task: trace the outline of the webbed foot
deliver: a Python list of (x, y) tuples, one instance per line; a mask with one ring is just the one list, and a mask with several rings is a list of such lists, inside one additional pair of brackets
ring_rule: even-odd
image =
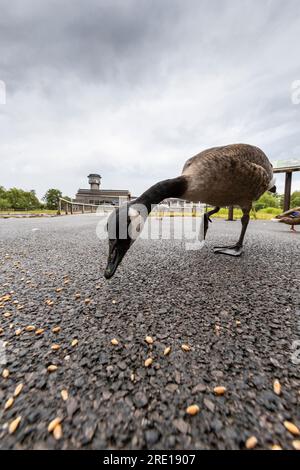
[(239, 245), (233, 245), (235, 246), (219, 247), (214, 247), (214, 253), (223, 254), (236, 257), (241, 256), (241, 255), (243, 252), (243, 247)]

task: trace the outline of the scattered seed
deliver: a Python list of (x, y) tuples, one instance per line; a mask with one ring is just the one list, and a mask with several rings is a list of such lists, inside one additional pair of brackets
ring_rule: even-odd
[(87, 298), (83, 301), (87, 304), (91, 302), (91, 299)]
[(36, 335), (40, 335), (44, 333), (45, 330), (42, 328), (38, 329), (37, 329), (35, 333)]
[(118, 345), (119, 343), (117, 339), (115, 338), (114, 337), (111, 341), (111, 344), (114, 345)]
[(112, 300), (112, 304), (116, 304), (116, 300)]
[(78, 344), (78, 340), (77, 339), (74, 339), (73, 341), (72, 339), (71, 346), (74, 347)]
[(186, 344), (182, 344), (181, 349), (182, 347), (182, 350), (186, 352), (191, 350), (191, 347), (190, 346)]
[(273, 383), (273, 388), (274, 392), (276, 395), (280, 395), (281, 393), (281, 385), (279, 381), (280, 380), (275, 379)]
[(82, 296), (81, 295), (80, 293), (76, 293), (75, 296), (76, 299), (78, 299)]
[(246, 445), (245, 443), (247, 449), (251, 449), (255, 448), (258, 442), (256, 437), (254, 436), (249, 437), (246, 441)]
[(49, 365), (47, 368), (48, 372), (52, 372), (56, 371), (58, 367), (55, 365)]
[(284, 421), (284, 423), (283, 423), (285, 427), (291, 434), (296, 435), (300, 435), (300, 431), (298, 427), (294, 424), (293, 423), (288, 421)]
[(171, 347), (166, 347), (164, 350), (164, 354), (163, 352), (164, 356), (165, 356), (169, 355), (171, 351)]
[(10, 312), (6, 312), (2, 315), (6, 318), (8, 318), (12, 315), (11, 314)]
[(17, 329), (15, 332), (15, 335), (18, 336), (21, 334), (21, 329)]
[(51, 421), (48, 426), (48, 432), (53, 432), (56, 426), (60, 424), (61, 422), (61, 418), (59, 417), (57, 417)]
[(295, 450), (300, 450), (300, 440), (294, 440), (293, 439), (292, 444)]
[(281, 446), (277, 444), (273, 444), (271, 447), (271, 450), (282, 450), (282, 447)]
[(21, 392), (23, 388), (23, 384), (21, 382), (20, 385), (19, 383), (15, 389), (14, 393), (14, 397), (20, 396), (19, 395)]
[(25, 327), (25, 330), (29, 332), (33, 331), (37, 328), (36, 327), (32, 325), (29, 325)]
[(149, 367), (153, 362), (153, 359), (151, 358), (147, 358), (144, 363), (145, 367)]
[(12, 407), (10, 406), (12, 406), (14, 402), (14, 398), (12, 397), (10, 397), (6, 402), (4, 408), (4, 410), (6, 410), (10, 408)]
[(52, 331), (54, 333), (58, 333), (61, 329), (61, 327), (57, 326), (53, 328)]
[(13, 434), (17, 429), (21, 421), (21, 416), (18, 416), (16, 419), (11, 422), (8, 429), (9, 433), (9, 434)]
[(58, 293), (62, 291), (64, 289), (62, 288), (57, 288), (56, 291)]
[(130, 377), (131, 381), (134, 381), (135, 379), (135, 375), (133, 372)]
[(153, 344), (154, 341), (152, 337), (150, 336), (146, 336), (145, 341), (149, 344)]
[(60, 349), (60, 345), (56, 344), (52, 344), (51, 347), (51, 349), (55, 351), (59, 349)]
[(0, 333), (1, 335), (4, 331), (3, 328), (0, 328)]
[(186, 413), (193, 416), (194, 415), (198, 414), (200, 410), (198, 405), (190, 405), (188, 408), (187, 406)]
[(4, 369), (2, 373), (2, 377), (4, 378), (8, 378), (9, 376), (9, 370), (8, 369)]
[(221, 396), (219, 395), (224, 395), (227, 389), (225, 388), (227, 387), (222, 386), (218, 386), (213, 389), (213, 390), (215, 394)]
[(0, 300), (5, 302), (11, 300), (11, 295), (10, 296), (9, 294), (4, 296), (1, 298), (2, 299)]
[(215, 325), (215, 332), (218, 337), (220, 334), (221, 327), (219, 325)]
[(61, 396), (64, 401), (67, 401), (68, 399), (68, 391), (64, 389), (61, 391)]
[(53, 433), (53, 435), (56, 440), (57, 440), (61, 439), (62, 435), (62, 428), (61, 424), (59, 424), (54, 428)]

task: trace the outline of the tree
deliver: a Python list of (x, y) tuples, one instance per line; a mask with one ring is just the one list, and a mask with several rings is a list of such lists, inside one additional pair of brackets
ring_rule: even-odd
[(0, 198), (5, 198), (6, 194), (6, 191), (4, 187), (2, 186), (0, 186)]
[(272, 194), (268, 192), (265, 192), (258, 200), (253, 203), (254, 207), (256, 211), (269, 207), (280, 207), (280, 196)]
[(0, 197), (0, 210), (6, 210), (10, 208), (10, 204), (9, 200), (4, 198)]
[(291, 196), (291, 208), (295, 207), (299, 207), (300, 205), (300, 191), (294, 191)]
[(40, 208), (40, 202), (36, 196), (34, 191), (25, 191), (21, 189), (16, 188), (12, 188), (5, 192), (5, 197), (9, 202), (9, 208), (16, 210), (32, 210)]
[(43, 199), (46, 203), (46, 205), (47, 209), (54, 210), (58, 209), (59, 202), (59, 198), (63, 197), (62, 196), (62, 192), (60, 190), (56, 189), (49, 189), (44, 196)]

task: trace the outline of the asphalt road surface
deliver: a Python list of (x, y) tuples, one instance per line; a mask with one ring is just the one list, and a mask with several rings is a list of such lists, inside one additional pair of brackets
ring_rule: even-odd
[[(244, 449), (249, 437), (256, 436), (258, 450), (278, 445), (285, 449), (293, 449), (293, 441), (300, 439), (294, 427), (293, 434), (286, 428), (288, 420), (300, 429), (300, 352), (300, 297), (299, 293), (300, 265), (299, 258), (300, 234), (289, 233), (289, 227), (271, 222), (251, 221), (246, 238), (245, 251), (240, 259), (213, 254), (211, 247), (237, 240), (241, 223), (215, 220), (209, 229), (206, 245), (201, 250), (187, 249), (186, 240), (166, 240), (170, 220), (164, 219), (160, 228), (157, 219), (151, 220), (156, 234), (162, 233), (162, 239), (151, 240), (141, 239), (136, 242), (111, 280), (107, 281), (103, 278), (108, 243), (97, 238), (96, 227), (100, 219), (94, 215), (19, 220), (11, 219), (0, 220), (0, 274), (1, 358), (0, 395), (0, 448), (29, 449), (67, 449), (82, 448), (103, 449)], [(195, 404), (199, 406), (200, 412), (194, 416), (186, 414), (186, 407)], [(62, 419), (54, 433), (47, 427), (54, 418)], [(227, 387), (225, 393), (219, 396), (214, 393), (215, 386)], [(275, 378), (281, 383), (280, 395), (273, 391)], [(144, 339), (148, 335), (154, 339), (153, 345), (148, 345)], [(153, 357), (153, 364), (145, 368), (144, 361)], [(190, 351), (182, 351), (182, 344), (190, 345)], [(183, 219), (172, 221), (178, 229)], [(166, 347), (171, 347), (170, 355), (163, 356)], [(110, 344), (113, 338), (117, 339), (118, 345)], [(190, 226), (185, 234), (193, 232)]]

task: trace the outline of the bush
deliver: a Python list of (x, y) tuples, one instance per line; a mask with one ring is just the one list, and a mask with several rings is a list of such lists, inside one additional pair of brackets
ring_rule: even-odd
[(268, 193), (270, 192), (265, 192), (258, 200), (253, 203), (254, 208), (258, 211), (264, 208), (271, 207), (278, 208), (280, 207), (281, 199), (279, 195)]
[(300, 191), (294, 191), (291, 196), (291, 208), (295, 207), (299, 207), (300, 205)]
[(274, 215), (274, 216), (278, 215), (283, 211), (279, 208), (270, 207), (266, 207), (266, 208), (259, 210), (257, 215), (258, 215), (259, 218), (259, 214), (267, 214)]

